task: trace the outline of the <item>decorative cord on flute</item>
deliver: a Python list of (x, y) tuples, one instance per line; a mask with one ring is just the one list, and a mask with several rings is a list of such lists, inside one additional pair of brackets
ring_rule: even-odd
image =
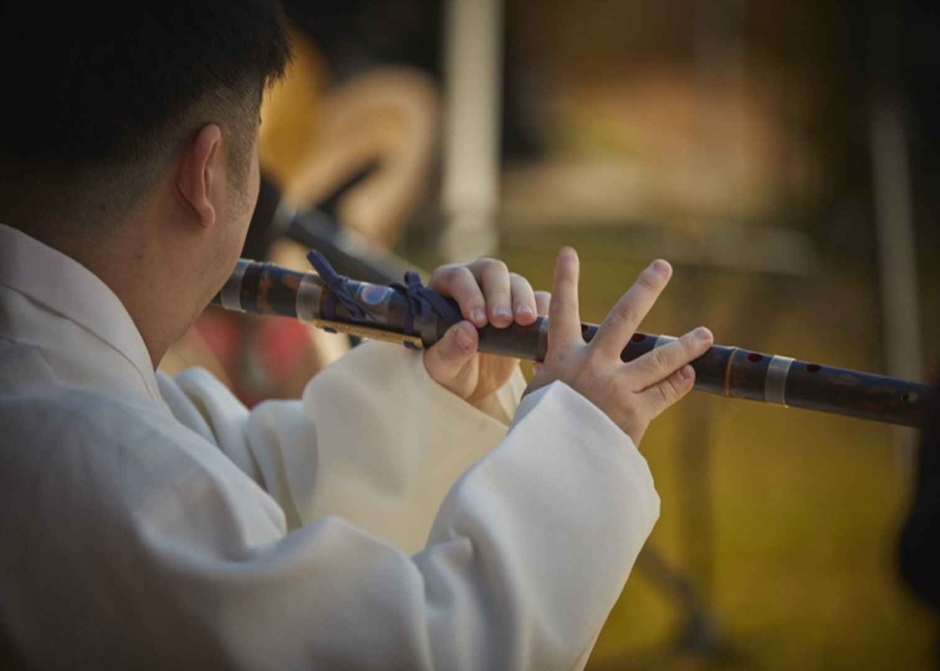
[[(309, 257), (321, 274), (299, 272), (273, 264), (242, 259), (212, 304), (231, 310), (296, 318), (325, 329), (401, 344), (417, 349), (431, 347), (460, 316), (458, 307), (451, 301), (422, 286), (416, 275), (406, 278), (405, 284), (381, 285), (359, 282), (336, 274), (323, 257), (313, 251)], [(916, 427), (924, 426), (927, 396), (935, 392), (929, 386), (879, 375), (828, 366), (716, 344), (691, 364), (696, 371), (695, 389), (732, 398), (740, 398)], [(536, 323), (525, 327), (514, 324), (502, 330), (488, 325), (480, 330), (479, 351), (541, 362), (548, 351), (548, 320), (541, 316)], [(675, 339), (669, 336), (636, 333), (620, 355), (627, 362)], [(591, 340), (599, 327), (595, 324), (582, 324), (584, 339)]]

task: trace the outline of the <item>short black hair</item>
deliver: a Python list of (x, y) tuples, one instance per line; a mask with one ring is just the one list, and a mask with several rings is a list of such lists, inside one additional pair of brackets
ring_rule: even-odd
[(3, 162), (82, 167), (109, 162), (133, 163), (155, 151), (164, 131), (210, 97), (209, 107), (230, 104), (240, 95), (256, 89), (258, 104), (265, 84), (281, 76), (291, 56), (282, 7), (274, 0), (189, 0), (177, 3), (160, 0), (125, 0), (109, 3), (43, 3), (32, 0), (12, 0), (0, 8), (0, 71), (7, 98), (0, 158)]

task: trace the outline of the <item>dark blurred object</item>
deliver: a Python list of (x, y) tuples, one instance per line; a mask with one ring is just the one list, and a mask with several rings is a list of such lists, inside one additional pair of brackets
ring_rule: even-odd
[[(271, 245), (278, 239), (284, 237), (299, 243), (305, 247), (315, 249), (324, 255), (338, 272), (358, 280), (380, 284), (386, 284), (401, 280), (407, 270), (411, 269), (405, 261), (391, 254), (377, 252), (354, 232), (342, 227), (325, 209), (313, 208), (303, 211), (294, 211), (283, 203), (279, 189), (266, 175), (262, 175), (258, 201), (249, 229), (241, 256), (255, 260), (266, 260)], [(344, 187), (345, 191), (364, 177), (365, 173)], [(327, 199), (327, 203), (334, 202), (341, 191)]]
[(438, 0), (402, 0), (392, 3), (381, 0), (320, 0), (313, 2), (302, 0), (285, 0), (284, 5), (289, 18), (310, 36), (324, 55), (336, 80), (343, 80), (378, 64), (396, 63), (413, 65), (437, 76), (440, 63), (439, 27), (443, 19), (443, 3)]
[[(940, 615), (940, 385), (925, 409), (927, 425), (924, 431), (917, 461), (917, 475), (914, 494), (909, 514), (902, 531), (898, 551), (898, 559), (901, 576), (913, 592)], [(936, 666), (940, 669), (940, 636), (938, 636)]]
[(263, 171), (260, 180), (259, 194), (249, 227), (243, 248), (242, 257), (257, 260), (266, 259), (271, 245), (284, 231), (278, 231), (274, 229), (274, 219), (281, 201), (281, 194), (274, 182)]

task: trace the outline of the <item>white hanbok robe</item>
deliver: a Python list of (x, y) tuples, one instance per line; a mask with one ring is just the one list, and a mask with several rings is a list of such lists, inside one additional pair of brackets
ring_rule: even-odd
[(310, 381), (301, 401), (267, 401), (249, 412), (223, 385), (203, 370), (188, 370), (174, 379), (155, 373), (139, 332), (115, 293), (79, 263), (14, 229), (0, 225), (0, 631), (27, 663), (37, 668), (430, 669), (581, 669), (660, 511), (648, 465), (629, 439), (598, 408), (560, 381), (527, 396), (515, 411), (522, 384), (520, 376), (476, 409), (436, 384), (427, 374), (420, 354), (386, 344), (364, 343)]

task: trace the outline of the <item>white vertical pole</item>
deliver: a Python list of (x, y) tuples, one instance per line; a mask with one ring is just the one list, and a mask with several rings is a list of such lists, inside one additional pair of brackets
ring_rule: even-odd
[(441, 254), (446, 261), (465, 261), (479, 256), (495, 254), (498, 242), (496, 221), (499, 193), (502, 32), (502, 0), (448, 0), (444, 35), (446, 103), (445, 109), (442, 201), (447, 224), (441, 239)]
[[(906, 124), (902, 58), (902, 12), (892, 4), (870, 0), (868, 4), (870, 39), (869, 137), (881, 296), (886, 371), (887, 375), (921, 382), (923, 374), (913, 215), (913, 196)], [(913, 472), (917, 435), (913, 429), (894, 428), (895, 462), (902, 477), (908, 481)]]
[[(915, 246), (907, 138), (900, 101), (894, 95), (882, 95), (874, 100), (871, 111), (870, 138), (880, 276), (881, 302), (884, 327), (886, 375), (922, 382), (922, 358)], [(897, 427), (894, 439), (898, 466), (905, 479), (912, 472), (916, 435), (913, 430)]]

